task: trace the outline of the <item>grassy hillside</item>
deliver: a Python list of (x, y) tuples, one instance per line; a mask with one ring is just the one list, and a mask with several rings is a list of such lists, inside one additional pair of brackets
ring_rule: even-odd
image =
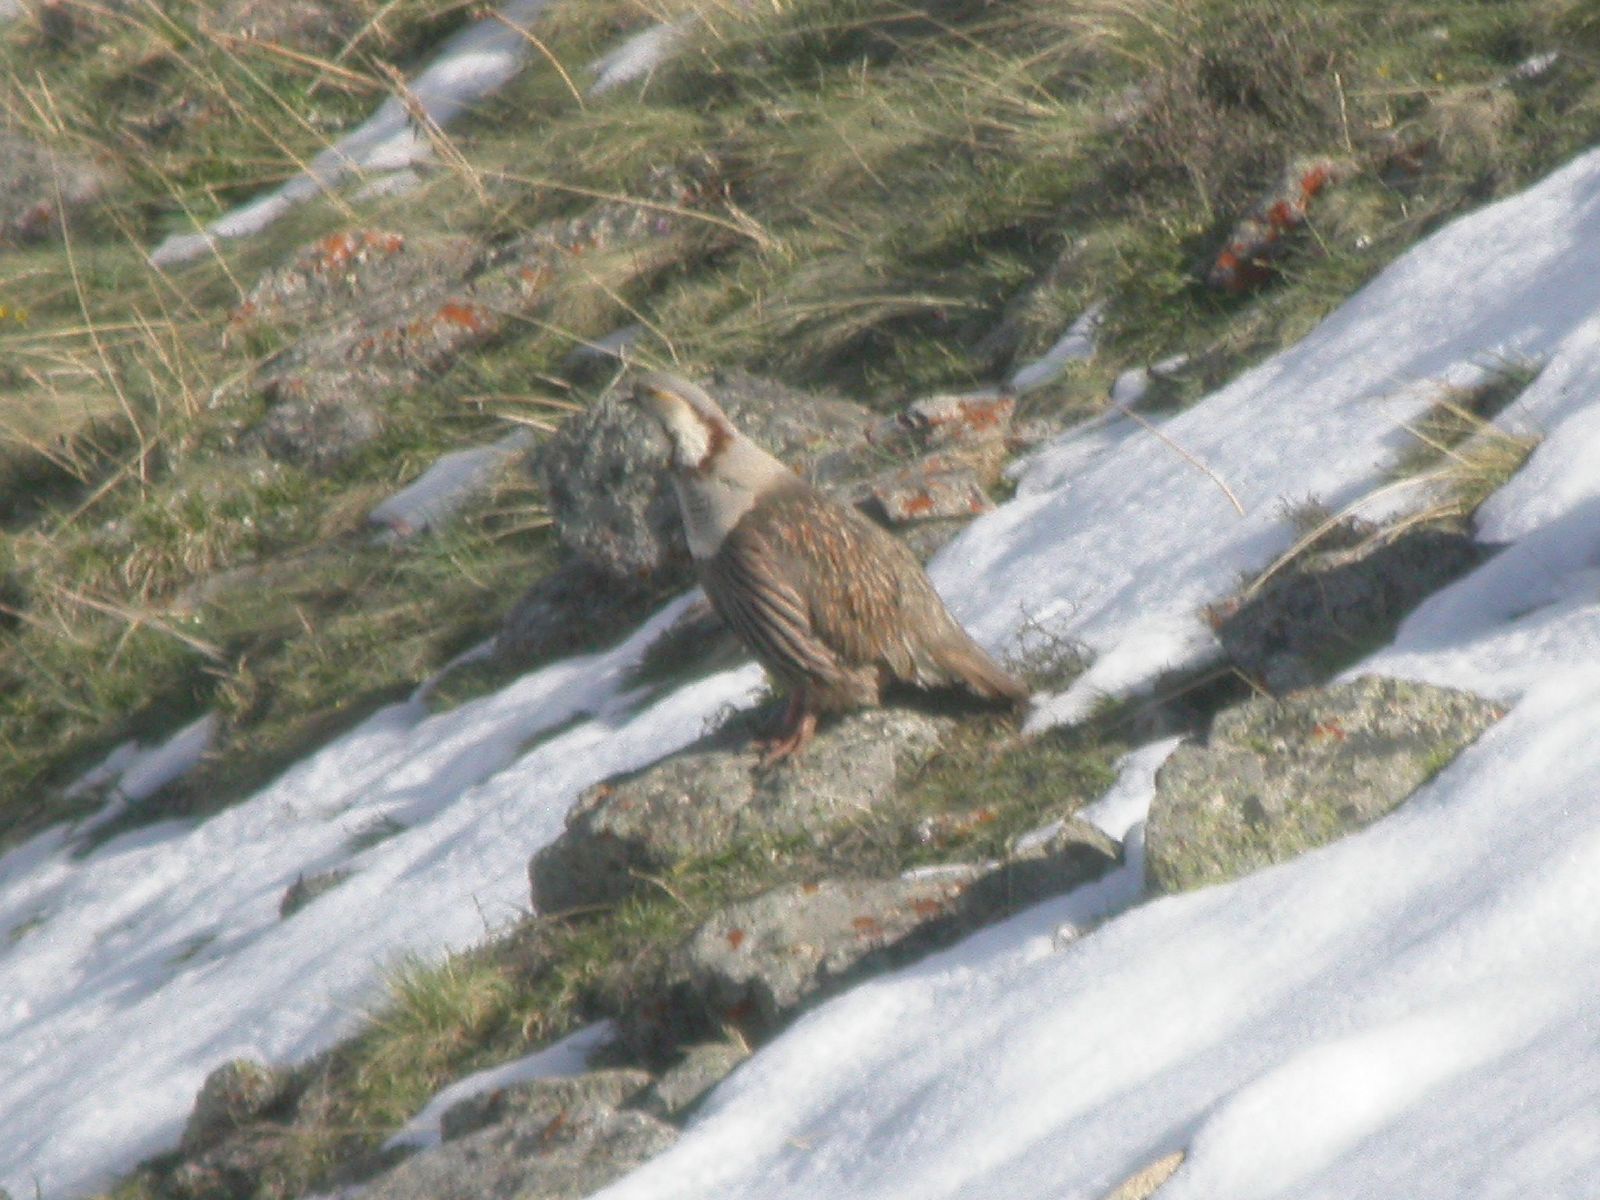
[[(719, 0), (551, 0), (523, 75), (449, 130), (425, 129), (436, 156), (412, 191), (363, 196), (361, 180), (187, 266), (156, 266), (149, 252), (291, 177), (403, 82), (479, 5), (418, 0), (333, 0), (303, 5), (62, 0), (0, 30), (0, 131), (92, 165), (106, 180), (101, 198), (39, 228), (1, 225), (0, 289), (0, 847), (84, 807), (63, 786), (125, 738), (158, 739), (208, 710), (223, 717), (220, 741), (200, 769), (156, 797), (143, 813), (203, 813), (226, 805), (495, 629), (511, 602), (555, 557), (540, 494), (516, 472), (445, 532), (380, 546), (365, 524), (368, 511), (443, 452), (495, 438), (513, 425), (547, 429), (606, 382), (571, 366), (573, 347), (637, 323), (639, 356), (694, 373), (725, 365), (837, 388), (884, 409), (930, 389), (998, 379), (1046, 348), (1090, 305), (1105, 306), (1100, 355), (1021, 401), (1021, 415), (1063, 422), (1101, 408), (1120, 371), (1187, 355), (1162, 404), (1180, 405), (1300, 335), (1400, 251), (1446, 218), (1520, 186), (1600, 137), (1600, 15), (1589, 0), (1484, 0), (1415, 4), (1017, 0), (1011, 3), (808, 0), (752, 6)], [(687, 925), (665, 902), (598, 933), (552, 932), (567, 965), (532, 990), (511, 988), (517, 950), (402, 977), (395, 1013), (333, 1058), (332, 1125), (368, 1144), (452, 1070), (558, 1031), (606, 965)], [(398, 364), (377, 396), (376, 436), (332, 463), (285, 456), (260, 431), (285, 396), (278, 371), (301, 361), (341, 380), (320, 349), (330, 312), (297, 300), (295, 262), (347, 263), (349, 247), (404, 242), (423, 275), (470, 258), (498, 288), (501, 251), (525, 276), (500, 307), (440, 307)], [(677, 53), (638, 81), (594, 96), (588, 64), (627, 36), (674, 22)], [(1277, 235), (1272, 258), (1229, 287), (1217, 261), (1251, 211)], [(1268, 206), (1321, 171), (1303, 220), (1275, 226)], [(335, 1150), (308, 1146), (296, 1182), (317, 1177)], [(355, 285), (332, 305), (367, 302)]]
[[(638, 321), (642, 355), (696, 370), (725, 363), (836, 386), (884, 406), (931, 387), (992, 379), (1050, 343), (1089, 304), (1106, 304), (1103, 353), (1024, 403), (1024, 413), (1059, 415), (1098, 407), (1117, 371), (1180, 353), (1191, 356), (1176, 403), (1295, 337), (1422, 231), (1547, 169), (1600, 132), (1600, 18), (1580, 0), (1390, 6), (1124, 0), (924, 5), (837, 0), (768, 5), (554, 1), (522, 78), (436, 140), (436, 167), (407, 195), (361, 201), (352, 187), (185, 268), (155, 268), (147, 253), (167, 233), (189, 231), (292, 174), (402, 82), (471, 5), (408, 0), (269, 7), (158, 0), (107, 6), (66, 0), (0, 32), (0, 99), (9, 131), (95, 163), (112, 180), (100, 202), (0, 252), (0, 821), (7, 841), (64, 812), (58, 787), (122, 738), (154, 738), (215, 707), (227, 730), (207, 768), (163, 799), (169, 810), (213, 809), (484, 635), (549, 555), (538, 495), (516, 482), (449, 533), (388, 550), (369, 546), (362, 521), (370, 505), (444, 451), (586, 400), (562, 366), (575, 343)], [(240, 307), (260, 278), (315, 238), (357, 229), (488, 246), (624, 213), (672, 224), (646, 255), (627, 242), (554, 257), (537, 301), (383, 396), (381, 435), (332, 471), (281, 460), (251, 435), (271, 403), (262, 364), (311, 334), (291, 320), (240, 325)], [(1310, 161), (1335, 172), (1258, 285), (1229, 293), (1204, 282), (1237, 221)], [(627, 34), (678, 20), (679, 53), (640, 82), (589, 96), (587, 64)]]

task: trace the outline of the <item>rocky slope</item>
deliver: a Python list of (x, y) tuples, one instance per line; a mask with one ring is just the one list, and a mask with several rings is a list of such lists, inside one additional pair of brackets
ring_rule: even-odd
[[(1176, 893), (1286, 860), (1390, 813), (1505, 714), (1506, 694), (1333, 677), (1390, 638), (1407, 611), (1489, 559), (1470, 516), (1536, 443), (1494, 415), (1550, 390), (1528, 387), (1573, 320), (1550, 314), (1537, 338), (1417, 327), (1388, 346), (1343, 320), (1184, 417), (1176, 409), (1296, 334), (1436, 219), (1512, 189), (1596, 132), (1595, 23), (1581, 4), (1489, 17), (1463, 11), (1365, 34), (1343, 8), (1282, 24), (1225, 4), (1207, 17), (951, 6), (797, 5), (794, 12), (523, 5), (470, 25), (458, 7), (350, 2), (269, 6), (33, 4), (3, 32), (15, 72), (0, 213), (6, 257), (5, 559), (0, 564), (5, 909), (18, 1029), (59, 1003), (50, 972), (151, 1025), (177, 990), (226, 975), (242, 988), (226, 1003), (194, 991), (200, 1053), (178, 1052), (143, 1123), (93, 1097), (117, 1064), (79, 1063), (87, 1090), (59, 1106), (61, 1127), (96, 1150), (86, 1174), (36, 1142), (8, 1150), (6, 1183), (40, 1175), (48, 1196), (110, 1186), (129, 1196), (291, 1196), (348, 1184), (381, 1195), (581, 1196), (668, 1147), (718, 1080), (828, 998), (1057, 895), (1076, 907), (1070, 942), (1152, 886)], [(688, 579), (656, 441), (611, 398), (621, 362), (687, 359), (752, 434), (930, 555), (989, 512), (934, 568), (966, 619), (1043, 693), (1029, 731), (934, 702), (842, 719), (792, 769), (754, 770), (753, 671), (704, 607), (665, 603)], [(551, 1045), (587, 1021), (608, 1021), (587, 1074), (495, 1084), (445, 1111), (438, 1143), (409, 1151), (390, 1137), (443, 1084)], [(1080, 817), (1154, 737), (1190, 737), (1154, 778), (1148, 828)], [(322, 158), (382, 97), (397, 149), (335, 184)], [(232, 892), (194, 853), (158, 859), (164, 839), (259, 847)], [(200, 1015), (266, 995), (306, 1017), (246, 1035)], [(1277, 419), (1260, 406), (1298, 403), (1313, 380), (1331, 413), (1370, 403), (1383, 420)], [(451, 959), (392, 975), (390, 1004), (371, 1015), (379, 957), (406, 948)], [(266, 155), (298, 202), (239, 223), (226, 207), (267, 195)], [(1380, 460), (1424, 488), (1360, 512)], [(1534, 307), (1551, 288), (1581, 308), (1582, 284), (1510, 265)], [(31, 1054), (8, 1099), (21, 1115), (48, 1065)], [(1300, 476), (1230, 451), (1266, 435)], [(318, 940), (368, 965), (315, 976)], [(445, 85), (451, 60), (479, 88), (476, 113)], [(1438, 291), (1481, 315), (1489, 302), (1459, 279)], [(980, 61), (993, 86), (950, 103)]]

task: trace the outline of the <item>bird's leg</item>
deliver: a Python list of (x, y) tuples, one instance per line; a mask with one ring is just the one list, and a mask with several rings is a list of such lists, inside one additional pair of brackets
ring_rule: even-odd
[(764, 753), (759, 765), (759, 770), (766, 770), (803, 749), (813, 737), (817, 726), (817, 715), (808, 703), (803, 688), (795, 688), (790, 694), (783, 718), (777, 735), (763, 744)]

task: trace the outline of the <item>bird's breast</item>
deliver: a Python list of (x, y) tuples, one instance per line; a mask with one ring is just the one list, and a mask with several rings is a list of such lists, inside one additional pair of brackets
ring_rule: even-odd
[(686, 473), (673, 476), (690, 551), (697, 562), (703, 562), (714, 556), (727, 536), (754, 504), (755, 498), (749, 491), (726, 483), (714, 477), (702, 477)]

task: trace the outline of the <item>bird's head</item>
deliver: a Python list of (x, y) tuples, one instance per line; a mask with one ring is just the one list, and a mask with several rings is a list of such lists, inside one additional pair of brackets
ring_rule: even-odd
[(722, 453), (739, 436), (727, 417), (705, 389), (667, 372), (653, 371), (639, 375), (634, 382), (630, 399), (659, 422), (671, 445), (673, 466), (681, 471), (704, 473), (711, 470)]

